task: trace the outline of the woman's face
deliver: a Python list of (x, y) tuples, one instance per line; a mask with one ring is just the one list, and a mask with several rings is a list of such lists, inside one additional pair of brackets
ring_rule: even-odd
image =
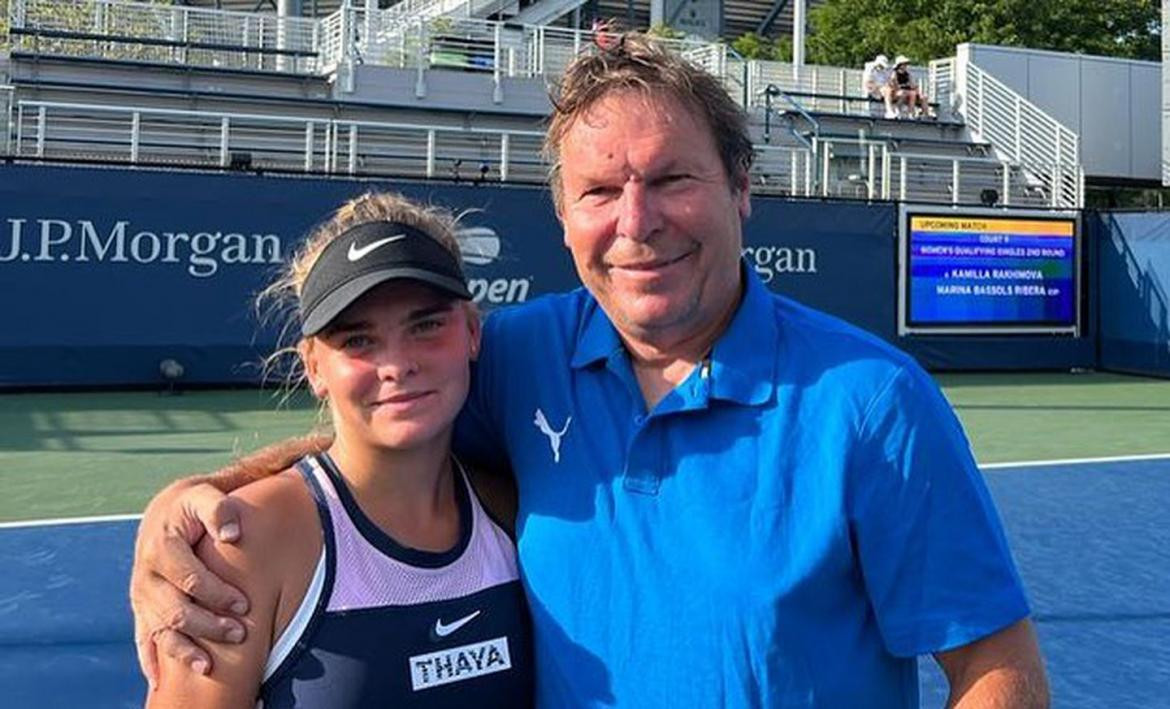
[(366, 443), (377, 448), (408, 449), (427, 444), (447, 435), (466, 398), (469, 386), (469, 362), (478, 352), (480, 330), (478, 318), (466, 303), (416, 281), (393, 281), (376, 286), (346, 309), (320, 333), (301, 348), (309, 380), (315, 394), (328, 400), (337, 434), (351, 445)]

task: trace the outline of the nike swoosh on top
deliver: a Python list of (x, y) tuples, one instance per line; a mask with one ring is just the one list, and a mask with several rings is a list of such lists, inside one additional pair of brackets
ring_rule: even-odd
[(348, 250), (347, 257), (350, 262), (359, 260), (381, 246), (396, 241), (406, 238), (406, 234), (400, 234), (394, 236), (383, 238), (359, 248), (355, 243), (351, 243)]
[(464, 617), (449, 624), (443, 624), (441, 618), (436, 620), (434, 628), (435, 634), (440, 637), (445, 637), (455, 632), (474, 619), (480, 614), (481, 610), (477, 610), (472, 613)]

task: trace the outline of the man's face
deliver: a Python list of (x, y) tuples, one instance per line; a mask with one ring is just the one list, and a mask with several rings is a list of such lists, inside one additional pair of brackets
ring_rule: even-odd
[(569, 127), (560, 145), (562, 198), (560, 208), (566, 246), (570, 249), (580, 277), (624, 337), (641, 342), (673, 342), (697, 336), (718, 325), (731, 312), (738, 297), (742, 221), (751, 213), (746, 174), (731, 184), (720, 159), (712, 132), (703, 118), (669, 96), (649, 98), (635, 91), (608, 94)]

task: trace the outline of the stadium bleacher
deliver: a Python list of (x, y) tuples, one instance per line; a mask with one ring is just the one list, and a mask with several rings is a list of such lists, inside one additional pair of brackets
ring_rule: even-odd
[[(490, 163), (492, 179), (531, 182), (542, 179), (535, 131), (548, 109), (543, 90), (572, 56), (593, 42), (589, 31), (549, 25), (519, 25), (467, 15), (501, 15), (501, 4), (443, 0), (414, 0), (383, 9), (340, 7), (320, 17), (281, 17), (274, 14), (97, 0), (78, 5), (45, 0), (13, 0), (9, 78), (14, 129), (11, 153), (21, 160), (97, 161), (225, 168), (232, 153), (249, 153), (254, 169), (391, 176), (443, 176), (445, 166), (465, 162)], [(917, 71), (942, 114), (935, 122), (877, 119), (861, 89), (860, 70), (741, 59), (726, 44), (675, 39), (673, 47), (718, 76), (749, 111), (760, 155), (753, 181), (759, 193), (977, 204), (993, 189), (1001, 204), (1076, 207), (1082, 203), (1082, 178), (1076, 159), (1076, 137), (972, 66), (945, 59)], [(978, 82), (977, 103), (955, 91)], [(1020, 140), (1041, 130), (1053, 133), (1056, 139)]]

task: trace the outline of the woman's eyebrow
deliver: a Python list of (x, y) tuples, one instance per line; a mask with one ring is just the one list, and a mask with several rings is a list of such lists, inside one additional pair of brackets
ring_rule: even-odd
[(371, 326), (370, 322), (363, 320), (358, 320), (354, 321), (347, 321), (339, 322), (329, 325), (322, 334), (328, 336), (335, 334), (350, 332), (367, 329)]

